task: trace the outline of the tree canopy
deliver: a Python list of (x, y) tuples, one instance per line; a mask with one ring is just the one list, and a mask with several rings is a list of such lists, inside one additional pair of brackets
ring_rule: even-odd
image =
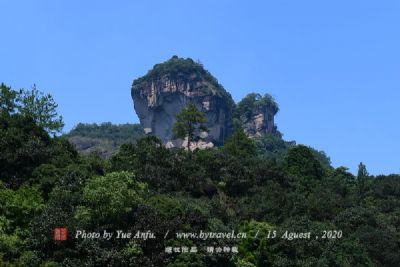
[[(223, 147), (189, 152), (179, 149), (167, 149), (157, 137), (148, 136), (123, 144), (110, 158), (104, 159), (95, 154), (79, 154), (66, 138), (52, 135), (29, 114), (18, 110), (17, 92), (3, 85), (0, 97), (0, 266), (219, 266), (224, 267), (247, 266), (389, 266), (398, 267), (400, 260), (400, 174), (374, 176), (369, 174), (365, 165), (361, 163), (356, 176), (343, 167), (333, 168), (325, 154), (309, 147), (266, 135), (256, 140), (249, 139), (242, 130), (236, 131)], [(178, 238), (178, 233), (232, 233), (246, 234), (244, 238)], [(184, 128), (183, 135), (191, 133), (204, 120), (193, 107), (180, 121), (193, 123), (194, 127)], [(107, 124), (76, 128), (91, 137), (95, 136), (97, 127), (110, 129), (107, 135), (121, 137), (125, 134)], [(118, 230), (133, 233), (151, 231), (155, 238), (115, 238)], [(77, 231), (92, 233), (114, 232), (114, 238), (75, 238)], [(58, 227), (67, 227), (68, 239), (64, 241), (54, 241), (54, 230)], [(312, 238), (290, 238), (286, 231), (296, 233), (310, 233)], [(184, 248), (197, 248), (197, 253), (184, 253)], [(206, 248), (213, 247), (214, 254)]]
[(18, 91), (13, 90), (2, 83), (0, 86), (0, 106), (2, 110), (2, 113), (14, 114), (16, 112), (24, 116), (29, 117), (40, 127), (41, 127), (48, 132), (53, 134), (61, 132), (64, 125), (62, 118), (57, 112), (57, 108), (58, 106), (50, 94), (45, 94), (37, 89), (35, 85), (30, 90), (22, 89)]

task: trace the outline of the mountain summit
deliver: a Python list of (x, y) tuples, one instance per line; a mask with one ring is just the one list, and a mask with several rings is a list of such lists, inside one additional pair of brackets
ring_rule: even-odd
[(205, 113), (207, 121), (205, 126), (210, 130), (205, 139), (207, 143), (220, 146), (231, 133), (234, 127), (242, 127), (250, 137), (255, 137), (267, 132), (277, 132), (273, 120), (274, 116), (278, 110), (277, 105), (269, 95), (262, 97), (257, 94), (251, 94), (236, 105), (231, 96), (216, 79), (204, 68), (202, 64), (189, 58), (181, 58), (175, 56), (160, 64), (156, 64), (146, 75), (133, 81), (131, 92), (135, 109), (145, 133), (157, 136), (166, 144), (170, 143), (174, 146), (180, 146), (179, 142), (173, 135), (172, 129), (178, 113), (191, 102), (197, 109)]

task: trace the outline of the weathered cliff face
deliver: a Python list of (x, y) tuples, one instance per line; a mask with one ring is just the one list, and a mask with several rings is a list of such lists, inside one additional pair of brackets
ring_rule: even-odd
[(275, 114), (268, 107), (264, 106), (259, 108), (253, 112), (250, 118), (251, 119), (244, 120), (242, 127), (247, 135), (250, 137), (259, 137), (267, 133), (277, 133), (276, 127), (274, 123), (274, 116)]
[(153, 69), (146, 75), (134, 81), (131, 92), (134, 103), (134, 107), (146, 134), (151, 134), (156, 136), (162, 140), (165, 144), (172, 140), (176, 147), (177, 143), (173, 135), (172, 128), (176, 121), (176, 115), (191, 102), (201, 111), (205, 113), (207, 120), (206, 126), (209, 130), (208, 134), (205, 140), (216, 145), (222, 144), (232, 130), (232, 115), (233, 102), (231, 97), (208, 71), (204, 70), (202, 66), (190, 59), (184, 59), (175, 57), (161, 64), (155, 65)]

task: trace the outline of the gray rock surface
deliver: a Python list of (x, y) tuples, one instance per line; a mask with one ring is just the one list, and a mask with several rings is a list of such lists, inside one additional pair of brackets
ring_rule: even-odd
[(274, 117), (278, 110), (278, 106), (271, 97), (267, 94), (262, 97), (258, 94), (250, 94), (235, 106), (231, 96), (203, 66), (189, 58), (185, 59), (174, 56), (166, 62), (156, 65), (144, 76), (134, 80), (131, 92), (135, 109), (145, 133), (157, 136), (168, 147), (179, 147), (186, 142), (183, 140), (179, 140), (174, 137), (172, 129), (176, 121), (176, 115), (191, 102), (199, 110), (205, 113), (207, 120), (206, 126), (209, 131), (205, 138), (201, 141), (193, 144), (193, 148), (208, 148), (217, 145), (222, 145), (233, 129), (233, 118), (244, 130), (248, 136), (252, 138), (261, 136), (266, 133), (275, 133), (280, 135), (274, 123)]
[[(176, 115), (191, 102), (201, 111), (205, 113), (207, 120), (205, 125), (209, 130), (208, 134), (205, 140), (218, 145), (223, 143), (232, 130), (232, 116), (233, 101), (229, 93), (224, 90), (208, 72), (204, 70), (201, 64), (197, 63), (190, 59), (182, 59), (175, 57), (164, 63), (156, 65), (147, 75), (134, 81), (132, 88), (132, 96), (134, 103), (134, 107), (145, 133), (154, 135), (161, 139), (164, 143), (175, 139), (173, 135), (172, 128), (176, 121)], [(158, 71), (161, 67), (163, 71)]]
[(267, 106), (262, 106), (253, 111), (253, 112), (249, 120), (244, 120), (242, 127), (247, 135), (252, 138), (253, 137), (259, 137), (267, 133), (278, 133), (274, 121), (274, 111)]

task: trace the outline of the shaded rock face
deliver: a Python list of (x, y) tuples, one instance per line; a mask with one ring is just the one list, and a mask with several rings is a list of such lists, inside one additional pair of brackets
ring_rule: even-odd
[(235, 107), (234, 113), (235, 127), (241, 127), (244, 131), (250, 138), (254, 138), (262, 136), (268, 133), (277, 135), (281, 136), (276, 127), (274, 121), (274, 117), (280, 108), (278, 106), (270, 94), (266, 94), (262, 96), (256, 93), (250, 93), (239, 102)]
[(172, 130), (176, 120), (176, 115), (190, 103), (194, 104), (199, 110), (205, 113), (207, 120), (205, 125), (209, 130), (208, 134), (205, 140), (216, 145), (222, 144), (232, 130), (232, 120), (231, 116), (232, 112), (233, 104), (231, 97), (201, 65), (189, 59), (183, 59), (175, 57), (166, 62), (155, 66), (147, 75), (134, 81), (131, 92), (134, 103), (134, 107), (143, 128), (146, 134), (154, 135), (161, 139), (164, 144), (175, 139)]
[(242, 127), (247, 135), (250, 137), (259, 137), (267, 133), (271, 133), (276, 134), (278, 133), (276, 127), (274, 123), (274, 111), (267, 106), (264, 106), (259, 108), (252, 113), (251, 118), (243, 122)]

